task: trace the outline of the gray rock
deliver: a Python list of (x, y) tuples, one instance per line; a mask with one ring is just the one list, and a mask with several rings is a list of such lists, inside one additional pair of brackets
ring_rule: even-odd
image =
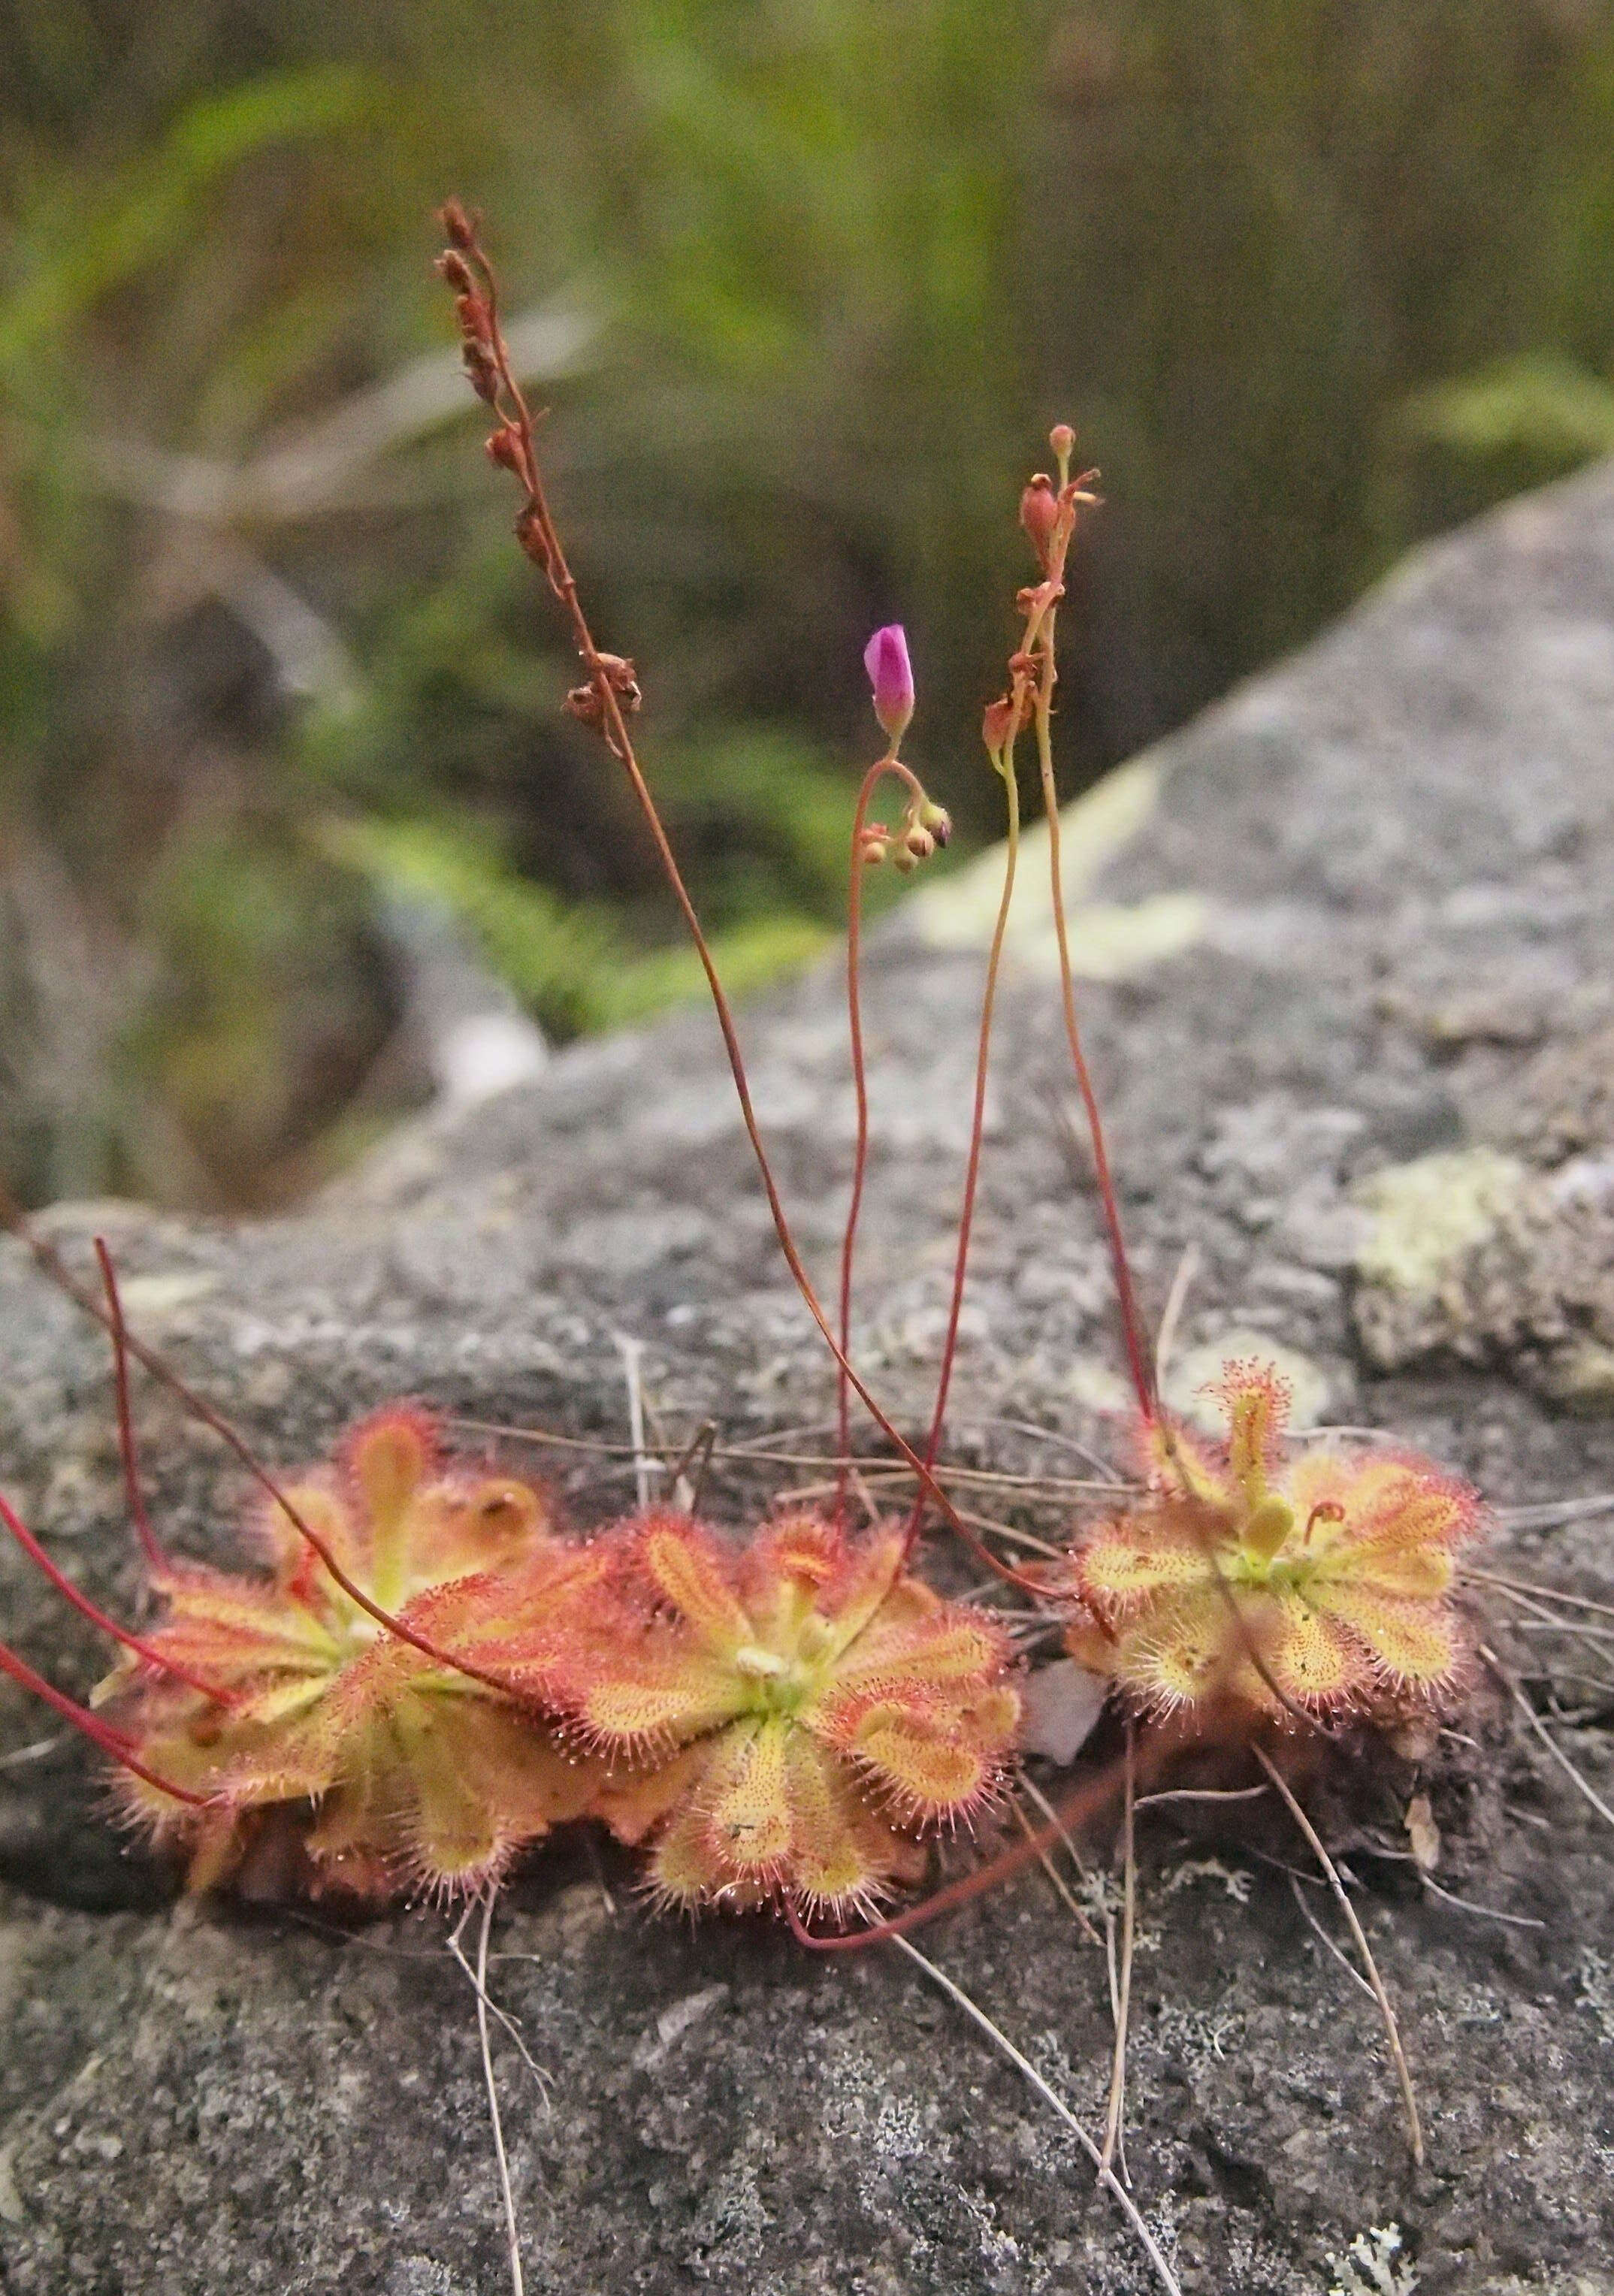
[[(1473, 1475), (1499, 1508), (1537, 1507), (1497, 1542), (1520, 1576), (1607, 1587), (1607, 1523), (1538, 1505), (1614, 1488), (1614, 1431), (1589, 1350), (1610, 1347), (1608, 987), (1614, 929), (1614, 469), (1603, 467), (1422, 553), (1322, 643), (1235, 695), (1071, 815), (1069, 869), (1087, 1015), (1143, 1292), (1158, 1309), (1188, 1242), (1200, 1254), (1179, 1349), (1253, 1330), (1314, 1365), (1334, 1414), (1389, 1426)], [(1402, 2021), (1430, 2135), (1427, 2170), (1409, 2169), (1378, 2021), (1256, 1853), (1307, 1863), (1281, 1823), (1145, 1815), (1127, 2147), (1136, 2193), (1189, 2289), (1320, 2293), (1354, 2235), (1394, 2219), (1421, 2290), (1608, 2292), (1614, 2233), (1608, 2087), (1614, 1997), (1609, 1831), (1480, 1682), (1459, 1740), (1315, 1780), (1313, 1800), (1364, 1885), (1359, 1902)], [(9, 1687), (0, 1696), (0, 2290), (460, 2296), (506, 2284), (471, 1996), (429, 1908), (353, 1932), (269, 1910), (198, 1916), (101, 1820), (94, 1769)], [(654, 1925), (577, 1843), (534, 1863), (501, 1916), (496, 1981), (547, 2084), (495, 2032), (531, 2288), (561, 2292), (1140, 2290), (1148, 2268), (1057, 2121), (911, 1966), (886, 1949), (820, 1964), (764, 1924)], [(402, 1390), (485, 1423), (623, 1437), (619, 1332), (643, 1342), (647, 1395), (662, 1423), (748, 1439), (823, 1416), (833, 1381), (779, 1260), (707, 1018), (562, 1054), (535, 1084), (413, 1129), (304, 1217), (241, 1229), (79, 1207), (50, 1223), (75, 1257), (104, 1227), (128, 1279), (131, 1316), (281, 1464), (315, 1455), (361, 1407)], [(1022, 1468), (1050, 1455), (1010, 1420), (1112, 1448), (1115, 1365), (1094, 1201), (1064, 1117), (1069, 1096), (1032, 840), (995, 1072), (993, 1130), (952, 1434), (955, 1455)], [(890, 1408), (921, 1418), (945, 1296), (979, 979), (980, 866), (911, 903), (872, 955), (867, 1020), (879, 1078), (858, 1349)], [(7, 1485), (84, 1584), (135, 1614), (140, 1588), (120, 1513), (106, 1363), (97, 1338), (10, 1247), (0, 1257), (0, 1453)], [(924, 1939), (1093, 2123), (1101, 2117), (1110, 2044), (1103, 1966), (1036, 1873), (940, 1923)], [(832, 970), (747, 1016), (760, 1101), (803, 1246), (828, 1282), (848, 1183), (848, 1095)], [(143, 1381), (139, 1407), (156, 1510), (184, 1551), (232, 1553), (242, 1483), (213, 1443)], [(1381, 1211), (1424, 1159), (1484, 1155), (1514, 1185), (1446, 1256), (1389, 1251)], [(0, 1562), (7, 1634), (62, 1684), (84, 1689), (100, 1664), (90, 1638), (10, 1553)], [(1411, 1792), (1430, 1794), (1450, 1891), (1544, 1927), (1506, 1926), (1417, 1890), (1401, 1822)], [(616, 1464), (511, 1447), (544, 1462), (585, 1521), (627, 1503)], [(768, 1498), (767, 1469), (723, 1462), (709, 1500), (733, 1521)], [(1606, 1797), (1612, 1750), (1595, 1723), (1561, 1738)], [(1593, 1642), (1562, 1665), (1607, 1674)]]

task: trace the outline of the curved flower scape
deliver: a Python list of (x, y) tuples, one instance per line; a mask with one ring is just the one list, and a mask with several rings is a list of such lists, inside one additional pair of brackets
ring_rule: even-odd
[(1075, 1549), (1077, 1589), (1087, 1611), (1067, 1637), (1072, 1653), (1155, 1710), (1198, 1707), (1224, 1697), (1281, 1718), (1290, 1705), (1317, 1713), (1354, 1711), (1384, 1722), (1452, 1687), (1464, 1660), (1461, 1626), (1449, 1597), (1454, 1551), (1476, 1533), (1479, 1503), (1471, 1489), (1416, 1455), (1376, 1448), (1353, 1452), (1308, 1446), (1286, 1462), (1284, 1438), (1291, 1393), (1268, 1366), (1230, 1362), (1217, 1389), (1229, 1427), (1225, 1444), (1212, 1447), (1164, 1420), (1146, 1429), (1151, 1491), (1140, 1506), (1103, 1523)]
[[(539, 1713), (392, 1636), (338, 1586), (279, 1505), (259, 1517), (271, 1572), (254, 1578), (184, 1563), (152, 1574), (168, 1614), (146, 1645), (219, 1690), (217, 1699), (132, 1657), (96, 1693), (156, 1775), (209, 1799), (207, 1809), (191, 1808), (127, 1773), (119, 1781), (126, 1805), (155, 1833), (188, 1851), (188, 1886), (201, 1890), (230, 1879), (269, 1895), (299, 1889), (379, 1900), (411, 1886), (450, 1892), (475, 1890), (495, 1877), (521, 1847), (591, 1807), (602, 1769), (566, 1745)], [(432, 1420), (405, 1406), (379, 1412), (349, 1431), (334, 1471), (314, 1470), (286, 1485), (284, 1496), (328, 1544), (342, 1570), (378, 1603), (441, 1651), (479, 1665), (519, 1618), (558, 1613), (601, 1575), (603, 1557), (555, 1538), (539, 1494), (517, 1480), (443, 1464)]]
[(945, 1600), (905, 1570), (901, 1532), (882, 1529), (857, 1542), (817, 1516), (791, 1516), (768, 1526), (737, 1556), (688, 1517), (659, 1513), (627, 1533), (614, 1619), (595, 1619), (553, 1678), (553, 1693), (592, 1746), (628, 1768), (602, 1792), (599, 1810), (624, 1841), (650, 1841), (651, 1889), (664, 1905), (748, 1906), (783, 1899), (799, 1913), (866, 1911), (899, 1882), (915, 1879), (923, 1863), (921, 1833), (966, 1817), (993, 1794), (1020, 1716), (1006, 1635), (981, 1611)]

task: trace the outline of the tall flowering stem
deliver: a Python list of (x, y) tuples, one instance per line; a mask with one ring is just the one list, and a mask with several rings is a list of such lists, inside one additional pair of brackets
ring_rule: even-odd
[[(990, 760), (1004, 783), (1008, 809), (1007, 850), (1004, 882), (989, 954), (979, 1031), (971, 1128), (947, 1324), (925, 1458), (932, 1467), (939, 1453), (961, 1322), (979, 1175), (995, 1000), (1018, 864), (1020, 823), (1015, 756), (1018, 742), (1028, 721), (1035, 721), (1054, 860), (1054, 900), (1068, 1031), (1093, 1141), (1128, 1353), (1141, 1406), (1148, 1414), (1151, 1395), (1136, 1308), (1097, 1106), (1077, 1030), (1059, 865), (1057, 800), (1053, 792), (1051, 725), (1055, 670), (1053, 644), (1054, 615), (1077, 505), (1094, 499), (1085, 489), (1089, 472), (1071, 484), (1067, 465), (1074, 435), (1061, 425), (1051, 441), (1061, 458), (1060, 491), (1041, 473), (1024, 489), (1020, 517), (1045, 571), (1041, 584), (1021, 591), (1017, 601), (1028, 627), (1008, 666), (1008, 688), (985, 712), (982, 733)], [(910, 1518), (909, 1538), (916, 1538), (925, 1496), (922, 1488)]]
[[(1005, 865), (987, 963), (979, 1030), (971, 1132), (958, 1228), (947, 1323), (938, 1375), (937, 1393), (925, 1451), (926, 1466), (933, 1468), (939, 1453), (962, 1317), (975, 1209), (978, 1198), (995, 999), (1004, 942), (1015, 889), (1020, 848), (1019, 792), (1011, 740), (989, 756), (1004, 788), (1007, 815)], [(917, 1540), (925, 1495), (922, 1489), (916, 1496), (906, 1531), (910, 1546)]]
[(623, 767), (705, 974), (749, 1140), (756, 1159), (780, 1248), (801, 1297), (840, 1369), (886, 1439), (891, 1442), (950, 1526), (969, 1542), (972, 1538), (927, 1463), (896, 1427), (847, 1356), (812, 1282), (793, 1236), (757, 1118), (733, 1009), (633, 744), (627, 718), (638, 706), (639, 692), (631, 662), (597, 648), (545, 495), (536, 447), (533, 416), (513, 373), (500, 323), (497, 282), (471, 221), (458, 201), (449, 201), (441, 215), (450, 245), (439, 259), (438, 271), (455, 292), (467, 374), (476, 393), (493, 410), (498, 424), (487, 444), (491, 461), (516, 475), (526, 496), (517, 524), (517, 537), (565, 610), (587, 682), (568, 696), (568, 706), (581, 721), (594, 726)]
[(844, 1360), (837, 1365), (837, 1402), (838, 1509), (843, 1505), (850, 1443), (849, 1414), (851, 1387), (849, 1374), (851, 1305), (856, 1238), (865, 1181), (869, 1138), (869, 1112), (861, 997), (863, 879), (874, 850), (887, 841), (872, 834), (867, 818), (873, 796), (881, 780), (893, 774), (905, 784), (914, 807), (926, 802), (923, 788), (911, 770), (889, 752), (869, 768), (861, 785), (854, 816), (848, 885), (847, 963), (848, 1029), (856, 1105), (856, 1131), (852, 1187), (840, 1256), (839, 1311), (840, 1353)]
[(1049, 842), (1052, 898), (1066, 1035), (1091, 1142), (1095, 1177), (1104, 1218), (1131, 1381), (1145, 1421), (1159, 1415), (1155, 1376), (1131, 1273), (1102, 1123), (1077, 1021), (1062, 874), (1060, 811), (1052, 742), (1052, 722), (1057, 682), (1056, 622), (1068, 554), (1080, 511), (1096, 500), (1088, 488), (1097, 472), (1086, 472), (1071, 481), (1069, 466), (1076, 439), (1069, 425), (1060, 424), (1050, 436), (1059, 465), (1059, 493), (1033, 480), (1022, 507), (1022, 521), (1045, 562), (1045, 580), (1023, 596), (1029, 609), (1022, 653), (1034, 658), (1033, 718)]
[(113, 1351), (115, 1398), (119, 1454), (129, 1515), (150, 1570), (160, 1572), (168, 1568), (168, 1559), (151, 1521), (143, 1492), (130, 1395), (128, 1344), (116, 1271), (104, 1238), (95, 1238), (94, 1248), (101, 1271)]

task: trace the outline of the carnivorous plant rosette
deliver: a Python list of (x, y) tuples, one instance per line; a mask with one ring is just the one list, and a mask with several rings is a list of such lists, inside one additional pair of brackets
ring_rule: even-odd
[(128, 1656), (96, 1693), (152, 1772), (207, 1801), (199, 1810), (126, 1772), (119, 1784), (126, 1803), (155, 1834), (188, 1850), (190, 1887), (202, 1890), (233, 1877), (274, 1893), (288, 1885), (379, 1899), (412, 1886), (461, 1893), (493, 1880), (521, 1847), (590, 1807), (602, 1768), (562, 1742), (543, 1717), (447, 1659), (479, 1667), (501, 1646), (510, 1622), (542, 1606), (556, 1616), (601, 1567), (592, 1550), (557, 1539), (540, 1494), (517, 1479), (444, 1464), (431, 1420), (406, 1406), (381, 1411), (349, 1431), (334, 1470), (314, 1470), (284, 1486), (284, 1498), (318, 1533), (352, 1581), (446, 1657), (439, 1660), (381, 1626), (338, 1585), (281, 1506), (268, 1505), (258, 1520), (272, 1568), (255, 1577), (173, 1562), (152, 1575), (168, 1614), (146, 1644), (184, 1677)]
[(1471, 1489), (1423, 1458), (1398, 1449), (1304, 1447), (1287, 1456), (1288, 1385), (1267, 1366), (1230, 1362), (1217, 1390), (1229, 1427), (1225, 1443), (1214, 1447), (1164, 1418), (1145, 1423), (1150, 1491), (1139, 1505), (1106, 1521), (1076, 1547), (1077, 1585), (1088, 1613), (1068, 1636), (1072, 1652), (1155, 1710), (1192, 1706), (1223, 1696), (1281, 1717), (1286, 1702), (1316, 1713), (1352, 1711), (1386, 1721), (1450, 1688), (1464, 1660), (1461, 1624), (1449, 1598), (1454, 1552), (1476, 1533), (1479, 1503)]
[(668, 1906), (786, 1904), (799, 1914), (863, 1911), (923, 1868), (922, 1832), (964, 1819), (991, 1796), (1007, 1759), (1020, 1713), (1006, 1634), (981, 1611), (944, 1599), (906, 1570), (902, 1533), (883, 1528), (858, 1539), (817, 1516), (794, 1515), (769, 1525), (738, 1555), (689, 1517), (657, 1513), (637, 1524), (624, 1546), (616, 1621), (594, 1611), (553, 1690), (591, 1745), (631, 1770), (602, 1793), (599, 1810), (623, 1841), (651, 1842), (651, 1886)]

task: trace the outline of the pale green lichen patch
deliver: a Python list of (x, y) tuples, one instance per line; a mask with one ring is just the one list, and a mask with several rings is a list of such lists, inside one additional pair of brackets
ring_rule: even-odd
[(1124, 1379), (1108, 1365), (1096, 1358), (1078, 1355), (1069, 1363), (1063, 1383), (1066, 1393), (1080, 1406), (1099, 1415), (1117, 1415), (1135, 1406), (1132, 1392)]
[(208, 1295), (217, 1288), (217, 1277), (213, 1271), (200, 1269), (130, 1275), (121, 1279), (119, 1289), (125, 1308), (147, 1318), (160, 1317)]
[(1549, 1363), (1543, 1382), (1553, 1399), (1568, 1410), (1600, 1414), (1614, 1406), (1614, 1347), (1586, 1336), (1557, 1351)]
[(1357, 1272), (1366, 1281), (1407, 1296), (1430, 1297), (1437, 1294), (1469, 1251), (1487, 1241), (1520, 1201), (1526, 1181), (1526, 1168), (1518, 1160), (1486, 1147), (1432, 1154), (1372, 1175), (1358, 1185), (1354, 1200), (1372, 1217), (1374, 1226), (1357, 1250)]
[[(1210, 907), (1201, 896), (1185, 890), (1160, 894), (1132, 905), (1089, 903), (1072, 908), (1069, 919), (1069, 945), (1073, 972), (1080, 979), (1110, 981), (1123, 980), (1197, 944), (1204, 937)], [(1009, 934), (1009, 955), (1026, 971), (1056, 977), (1059, 952), (1052, 922), (1051, 904), (1045, 904), (1041, 918), (1028, 916)]]
[(1342, 2257), (1331, 2254), (1327, 2260), (1337, 2276), (1331, 2286), (1330, 2296), (1410, 2296), (1419, 2284), (1419, 2273), (1404, 2253), (1400, 2226), (1393, 2222), (1358, 2234)]

